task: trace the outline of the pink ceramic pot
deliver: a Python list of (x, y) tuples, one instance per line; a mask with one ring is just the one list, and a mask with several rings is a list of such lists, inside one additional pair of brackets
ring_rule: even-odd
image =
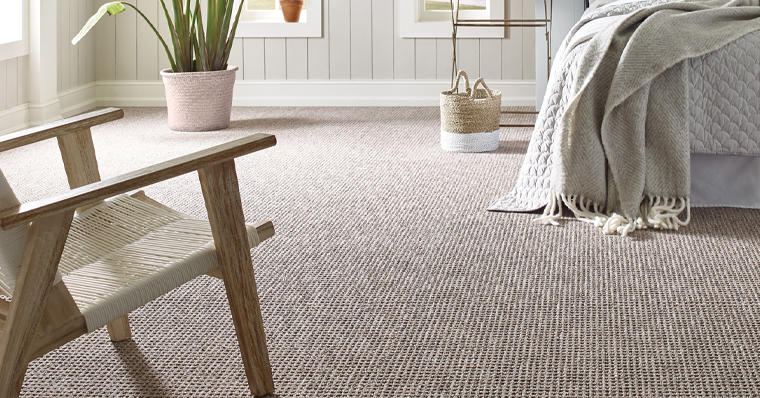
[(227, 70), (206, 72), (172, 73), (170, 69), (165, 69), (160, 72), (164, 83), (168, 112), (168, 124), (170, 129), (177, 131), (208, 131), (224, 129), (229, 127), (232, 104), (233, 90), (238, 66), (228, 66)]

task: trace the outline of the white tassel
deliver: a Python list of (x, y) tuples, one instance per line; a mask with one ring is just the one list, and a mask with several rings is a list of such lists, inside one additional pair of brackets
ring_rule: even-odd
[[(549, 201), (542, 216), (533, 221), (545, 225), (559, 225), (559, 221), (562, 216), (562, 210), (563, 204), (571, 210), (576, 219), (593, 225), (601, 229), (604, 234), (627, 236), (637, 230), (652, 228), (664, 230), (677, 230), (682, 226), (688, 225), (691, 218), (689, 198), (667, 198), (648, 196), (643, 199), (639, 210), (640, 216), (634, 220), (616, 213), (610, 215), (604, 212), (604, 207), (593, 201), (582, 196), (551, 193)], [(683, 220), (679, 217), (686, 211), (686, 215)]]
[(542, 216), (537, 218), (532, 221), (544, 225), (548, 225), (559, 226), (559, 220), (562, 216), (562, 206), (559, 195), (552, 194)]

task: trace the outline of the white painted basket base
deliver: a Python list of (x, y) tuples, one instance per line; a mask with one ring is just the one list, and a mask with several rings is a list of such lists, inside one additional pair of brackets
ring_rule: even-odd
[(441, 136), (440, 140), (442, 149), (446, 151), (455, 152), (484, 152), (497, 150), (499, 146), (499, 136), (500, 130), (496, 130), (492, 132), (472, 133), (465, 134), (459, 133), (453, 133), (441, 130)]

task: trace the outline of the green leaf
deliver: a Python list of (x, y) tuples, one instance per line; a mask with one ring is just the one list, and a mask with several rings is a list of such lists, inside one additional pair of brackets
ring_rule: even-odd
[(200, 62), (202, 71), (207, 71), (211, 70), (208, 63), (208, 51), (206, 39), (204, 32), (202, 18), (202, 14), (200, 4), (196, 3), (195, 21), (196, 25), (197, 35), (197, 47), (199, 50), (196, 55)]
[(126, 7), (121, 2), (117, 1), (118, 2), (114, 2), (108, 3), (104, 5), (106, 8), (109, 15), (115, 15), (125, 11)]
[(225, 50), (225, 56), (223, 62), (226, 68), (228, 61), (229, 57), (236, 34), (236, 30), (243, 6), (243, 2), (240, 2), (233, 25), (231, 29)]
[(72, 45), (75, 45), (84, 38), (84, 37), (97, 23), (101, 18), (107, 14), (112, 15), (118, 14), (126, 10), (126, 7), (121, 2), (117, 1), (104, 4), (97, 10), (95, 14), (91, 16), (75, 37), (71, 41)]

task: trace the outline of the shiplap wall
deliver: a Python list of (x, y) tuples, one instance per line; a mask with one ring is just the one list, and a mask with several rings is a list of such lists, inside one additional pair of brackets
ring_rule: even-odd
[(28, 56), (24, 56), (0, 61), (0, 110), (8, 109), (27, 102), (28, 100), (28, 90), (26, 78), (28, 60)]
[(81, 28), (89, 17), (94, 13), (97, 7), (102, 3), (98, 0), (58, 0), (57, 36), (58, 78), (58, 89), (59, 93), (67, 91), (95, 81), (95, 67), (96, 63), (95, 48), (96, 39), (92, 32), (75, 46), (71, 44), (71, 40)]
[[(451, 43), (449, 39), (402, 39), (396, 34), (394, 0), (324, 0), (323, 38), (245, 38), (236, 40), (230, 63), (241, 67), (237, 78), (248, 80), (305, 80), (448, 79), (451, 71)], [(92, 2), (91, 11), (105, 0), (58, 0), (69, 5), (68, 18), (60, 16), (62, 22), (68, 21), (68, 37), (60, 41), (59, 83), (62, 90), (94, 80), (158, 80), (159, 70), (168, 66), (164, 53), (149, 27), (131, 11), (115, 17), (104, 18), (95, 29), (94, 57), (85, 48), (71, 49), (68, 41), (81, 24), (73, 23), (82, 17), (82, 2)], [(459, 57), (462, 67), (472, 75), (479, 75), (492, 80), (533, 80), (535, 76), (534, 29), (511, 29), (506, 39), (464, 39), (459, 42)], [(534, 14), (534, 0), (504, 0), (507, 12), (511, 18), (532, 18)], [(159, 30), (168, 38), (163, 15), (156, 0), (136, 0), (136, 4), (151, 20), (158, 21)], [(90, 58), (94, 64), (94, 75), (90, 68)]]

